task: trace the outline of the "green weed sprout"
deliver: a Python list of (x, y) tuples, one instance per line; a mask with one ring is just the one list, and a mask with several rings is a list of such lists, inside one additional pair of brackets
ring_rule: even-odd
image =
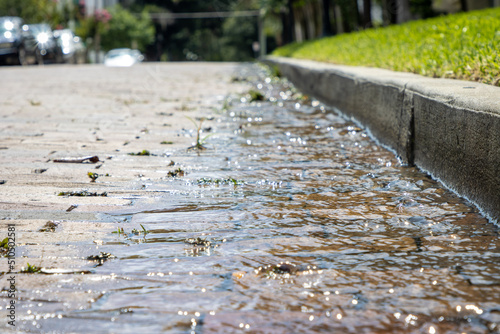
[(142, 233), (144, 236), (148, 234), (149, 233), (151, 232), (145, 228), (141, 223), (140, 225), (142, 229), (142, 231), (136, 230), (138, 229), (134, 229), (130, 232), (133, 234), (138, 235)]
[(116, 231), (111, 232), (119, 235), (124, 234), (125, 234), (125, 232), (123, 228), (118, 227), (117, 230), (118, 231)]
[(142, 233), (145, 236), (149, 233), (151, 232), (145, 228), (141, 223), (140, 225), (142, 229), (143, 230), (132, 229), (130, 233), (126, 233), (124, 229), (122, 227), (118, 227), (117, 230), (118, 231), (113, 231), (112, 233), (120, 235), (124, 235), (127, 237), (128, 234), (129, 238), (131, 234), (136, 235), (138, 235)]
[(9, 246), (8, 244), (9, 240), (10, 239), (6, 238), (1, 241), (0, 242), (0, 254), (6, 254), (9, 250)]
[(96, 180), (99, 176), (97, 173), (92, 172), (88, 172), (87, 176), (88, 174), (88, 176), (91, 180), (91, 182), (95, 182)]
[(202, 138), (201, 139), (201, 135), (202, 129), (201, 129), (203, 121), (206, 119), (202, 118), (199, 123), (195, 123), (197, 122), (189, 116), (184, 116), (188, 119), (194, 124), (197, 130), (197, 134), (196, 143), (192, 146), (191, 146), (186, 150), (197, 150), (199, 151), (208, 149), (204, 145), (204, 143), (208, 137), (212, 136), (212, 134), (210, 134)]
[(34, 265), (29, 265), (31, 264), (27, 263), (27, 267), (23, 267), (21, 271), (23, 273), (39, 273), (41, 270), (41, 268)]

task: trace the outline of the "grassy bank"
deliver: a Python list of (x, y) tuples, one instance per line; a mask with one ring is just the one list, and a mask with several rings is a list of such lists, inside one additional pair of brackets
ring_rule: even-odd
[(500, 8), (491, 9), (458, 14), (411, 22), (404, 24), (340, 35), (302, 43), (295, 43), (276, 50), (272, 55), (308, 59), (346, 65), (377, 67), (398, 71), (411, 72), (427, 76), (452, 78), (477, 81), (500, 86)]

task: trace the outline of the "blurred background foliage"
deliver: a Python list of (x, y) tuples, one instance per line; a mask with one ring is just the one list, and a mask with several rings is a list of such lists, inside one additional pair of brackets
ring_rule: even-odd
[(69, 8), (59, 9), (56, 2), (52, 0), (0, 0), (0, 16), (18, 16), (23, 18), (28, 23), (35, 23), (46, 22), (54, 26), (61, 24), (65, 20), (65, 16)]
[[(430, 17), (445, 13), (475, 9), (473, 4), (499, 2), (495, 0), (106, 0), (104, 3), (119, 3), (99, 11), (87, 12), (85, 2), (103, 2), (95, 0), (0, 0), (0, 16), (20, 16), (28, 23), (47, 22), (54, 28), (71, 28), (86, 41), (88, 46), (104, 51), (120, 47), (136, 48), (145, 53), (148, 60), (167, 60), (244, 61), (254, 59), (264, 41), (268, 52), (279, 46), (363, 29), (401, 23), (411, 20)], [(225, 15), (229, 12), (239, 13), (244, 16)], [(197, 14), (208, 12), (214, 14), (209, 17)], [(259, 30), (265, 38), (259, 40)]]
[(104, 27), (101, 42), (107, 51), (114, 48), (127, 47), (137, 49), (144, 51), (148, 46), (154, 42), (155, 30), (154, 26), (147, 12), (143, 11), (136, 15), (125, 9), (121, 5), (116, 5), (109, 10), (111, 18), (108, 23), (107, 27)]

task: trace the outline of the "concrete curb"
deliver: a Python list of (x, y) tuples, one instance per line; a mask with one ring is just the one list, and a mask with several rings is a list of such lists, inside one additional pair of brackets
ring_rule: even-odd
[(278, 67), (283, 76), (287, 77), (299, 89), (338, 109), (367, 128), (380, 143), (391, 150), (405, 163), (415, 165), (438, 179), (449, 188), (478, 206), (487, 217), (494, 222), (500, 223), (500, 88), (479, 83), (456, 80), (427, 78), (418, 75), (371, 68), (343, 66), (289, 58), (267, 57), (262, 62)]

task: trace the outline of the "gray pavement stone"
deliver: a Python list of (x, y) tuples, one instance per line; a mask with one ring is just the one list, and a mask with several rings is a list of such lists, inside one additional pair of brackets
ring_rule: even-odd
[[(143, 182), (149, 178), (159, 177), (158, 171), (167, 170), (169, 152), (190, 147), (193, 138), (176, 135), (184, 128), (192, 128), (192, 124), (185, 116), (194, 118), (211, 114), (219, 96), (221, 98), (235, 89), (242, 90), (244, 85), (236, 85), (230, 80), (238, 64), (161, 64), (157, 63), (127, 68), (112, 68), (88, 65), (79, 66), (5, 67), (1, 69), (0, 146), (0, 187), (0, 212), (5, 219), (38, 216), (43, 212), (49, 213), (47, 219), (71, 219), (83, 214), (88, 220), (93, 216), (84, 212), (103, 212), (129, 205), (132, 200), (120, 194), (140, 191)], [(96, 155), (101, 159), (98, 163), (54, 163), (54, 159)], [(57, 196), (59, 192), (81, 190), (100, 193), (107, 192), (108, 197), (77, 197)], [(147, 165), (140, 161), (144, 158), (127, 155), (149, 149), (157, 157), (148, 157)], [(94, 172), (100, 175), (95, 183), (90, 182), (87, 172)], [(78, 207), (70, 212), (63, 211), (74, 204)], [(172, 145), (161, 145), (161, 141), (171, 141)]]
[[(144, 185), (167, 176), (172, 152), (184, 152), (193, 142), (192, 136), (178, 136), (185, 129), (192, 129), (193, 125), (187, 117), (206, 117), (222, 106), (223, 98), (232, 93), (239, 93), (249, 90), (245, 83), (234, 84), (231, 80), (241, 65), (229, 63), (149, 63), (127, 68), (111, 68), (95, 65), (65, 65), (0, 68), (0, 223), (1, 235), (6, 236), (8, 223), (16, 226), (16, 272), (29, 263), (40, 267), (82, 270), (91, 269), (95, 264), (85, 260), (87, 256), (99, 253), (101, 243), (112, 236), (120, 217), (108, 214), (130, 209), (133, 202), (153, 202), (160, 192), (148, 189)], [(55, 316), (55, 311), (82, 309), (99, 297), (99, 292), (76, 291), (73, 286), (67, 288), (68, 276), (18, 274), (17, 278), (18, 294), (18, 324), (36, 322), (35, 313)], [(55, 163), (55, 159), (94, 156), (100, 157), (98, 163)], [(73, 192), (88, 191), (108, 195), (93, 197), (58, 196), (60, 192)], [(76, 319), (69, 319), (68, 331), (79, 328), (83, 333), (88, 331), (84, 320), (80, 328)], [(6, 293), (1, 294), (0, 316), (6, 320), (7, 310), (2, 306), (7, 304)], [(155, 156), (145, 157), (128, 155), (148, 149)], [(7, 261), (0, 261), (0, 272), (7, 273), (9, 269)], [(88, 172), (99, 173), (96, 182), (91, 182)], [(74, 275), (69, 281), (88, 280), (82, 275)], [(1, 274), (0, 291), (7, 287), (7, 282)], [(54, 231), (44, 230), (48, 223), (55, 224)], [(38, 294), (39, 301), (31, 301), (33, 294)], [(3, 321), (1, 331), (9, 330)], [(173, 143), (168, 145), (161, 144), (162, 140)], [(138, 223), (127, 228), (140, 228)]]

